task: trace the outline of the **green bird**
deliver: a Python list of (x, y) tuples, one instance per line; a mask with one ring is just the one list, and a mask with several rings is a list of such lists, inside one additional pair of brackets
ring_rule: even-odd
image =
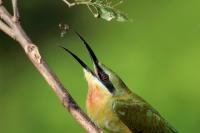
[(139, 96), (130, 90), (116, 73), (115, 73), (110, 69), (101, 63), (99, 61), (91, 48), (81, 35), (78, 33), (76, 33), (83, 42), (88, 51), (93, 62), (94, 68), (94, 72), (77, 56), (73, 53), (67, 49), (61, 46), (65, 50), (75, 58), (82, 66), (84, 70), (85, 77), (88, 83), (88, 92), (87, 96), (86, 103), (87, 112), (89, 116), (95, 123), (98, 126), (104, 131), (110, 133), (178, 133), (178, 131), (169, 124), (152, 106)]

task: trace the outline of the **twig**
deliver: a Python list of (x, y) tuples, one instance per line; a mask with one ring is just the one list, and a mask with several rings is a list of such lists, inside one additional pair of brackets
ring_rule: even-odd
[(1, 30), (12, 38), (13, 38), (13, 32), (11, 28), (9, 26), (8, 28), (8, 24), (7, 26), (3, 21), (0, 20), (0, 25), (1, 29), (0, 27)]
[(13, 18), (12, 17), (5, 8), (4, 6), (0, 5), (0, 17), (4, 22), (5, 20), (5, 24), (6, 22), (8, 26), (9, 25), (11, 28), (12, 26), (12, 19), (9, 18)]
[(75, 5), (77, 3), (70, 3), (70, 2), (66, 0), (61, 0), (64, 2), (69, 6), (67, 7), (71, 7)]
[(71, 7), (77, 5), (90, 5), (92, 2), (92, 0), (82, 1), (78, 1), (70, 2), (67, 0), (61, 0), (69, 6), (67, 7)]
[(19, 13), (17, 4), (17, 0), (12, 0), (13, 12), (14, 16), (13, 14), (13, 19), (15, 22), (18, 21), (19, 17)]
[[(31, 60), (34, 65), (51, 87), (58, 97), (62, 102), (64, 106), (77, 121), (87, 132), (92, 133), (101, 133), (100, 129), (97, 127), (95, 125), (89, 118), (80, 108), (68, 92), (61, 83), (57, 77), (49, 67), (40, 54), (38, 49), (37, 47), (30, 39), (24, 31), (19, 22), (19, 15), (17, 5), (17, 0), (12, 0), (14, 16), (10, 15), (10, 14), (3, 5), (0, 4), (0, 29), (19, 43), (24, 50), (29, 59)], [(0, 3), (2, 3), (2, 0), (0, 0)]]

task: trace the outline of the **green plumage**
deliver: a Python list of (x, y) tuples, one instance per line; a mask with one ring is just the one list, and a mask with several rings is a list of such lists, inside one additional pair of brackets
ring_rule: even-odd
[(130, 99), (126, 100), (117, 100), (113, 102), (113, 110), (118, 116), (123, 123), (134, 133), (178, 133), (175, 129), (170, 126), (169, 123), (164, 120), (157, 111), (152, 108), (152, 107), (142, 100), (142, 101), (139, 99), (135, 99), (134, 96), (130, 96)]
[(153, 107), (140, 97), (128, 89), (122, 80), (111, 70), (104, 65), (100, 64), (99, 65), (103, 70), (109, 77), (109, 83), (113, 85), (114, 91), (110, 93), (108, 87), (102, 85), (102, 83), (86, 71), (85, 72), (86, 78), (88, 82), (89, 86), (88, 96), (87, 103), (93, 103), (91, 104), (87, 104), (88, 113), (91, 118), (96, 124), (107, 132), (112, 133), (179, 133), (156, 111)]

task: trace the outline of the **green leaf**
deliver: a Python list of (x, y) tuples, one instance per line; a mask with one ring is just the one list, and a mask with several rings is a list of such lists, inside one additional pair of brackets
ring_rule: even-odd
[(116, 15), (114, 11), (110, 8), (102, 7), (98, 7), (100, 8), (97, 8), (99, 16), (101, 16), (99, 17), (108, 21), (112, 21), (111, 20), (116, 18)]
[(128, 19), (127, 15), (123, 13), (118, 11), (117, 14), (116, 21), (123, 22), (128, 20)]
[(117, 10), (110, 7), (109, 7), (100, 6), (96, 7), (98, 13), (100, 18), (101, 18), (108, 21), (115, 20), (121, 22), (127, 21), (128, 19), (128, 17), (123, 13)]

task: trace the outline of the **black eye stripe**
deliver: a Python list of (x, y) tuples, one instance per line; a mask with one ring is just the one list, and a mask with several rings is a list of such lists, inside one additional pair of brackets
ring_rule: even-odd
[(112, 83), (108, 80), (109, 81), (103, 81), (103, 84), (106, 86), (110, 93), (113, 93), (115, 89)]

